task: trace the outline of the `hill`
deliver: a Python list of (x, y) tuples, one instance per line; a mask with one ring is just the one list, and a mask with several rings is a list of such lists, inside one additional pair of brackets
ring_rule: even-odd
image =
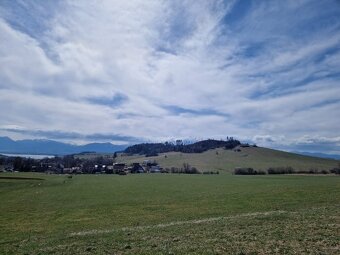
[(308, 169), (328, 170), (337, 166), (339, 162), (336, 160), (307, 156), (260, 147), (236, 147), (236, 150), (226, 150), (222, 148), (215, 149), (200, 153), (190, 153), (172, 152), (162, 153), (157, 156), (150, 157), (146, 157), (143, 155), (135, 155), (129, 156), (125, 154), (121, 154), (116, 160), (119, 162), (125, 162), (130, 163), (137, 162), (141, 163), (145, 160), (155, 160), (163, 167), (181, 167), (184, 163), (188, 163), (202, 171), (203, 170), (212, 170), (217, 171), (232, 172), (235, 167), (252, 167), (256, 169), (260, 169), (265, 170), (270, 167), (285, 167), (290, 166), (297, 170), (310, 170)]
[(19, 140), (15, 141), (7, 137), (0, 137), (0, 153), (9, 153), (32, 154), (36, 154), (59, 155), (64, 155), (85, 152), (83, 151), (88, 151), (100, 153), (112, 153), (123, 150), (127, 147), (123, 145), (116, 145), (109, 143), (93, 143), (82, 145), (76, 145), (59, 142), (51, 140), (38, 139), (36, 140)]
[(241, 144), (240, 141), (236, 140), (231, 137), (226, 140), (219, 140), (209, 139), (196, 142), (195, 143), (185, 144), (181, 140), (177, 140), (176, 143), (167, 142), (163, 143), (145, 143), (133, 145), (126, 148), (124, 152), (128, 154), (137, 154), (142, 155), (144, 154), (148, 156), (154, 156), (160, 153), (175, 151), (175, 152), (194, 153), (201, 153), (208, 150), (223, 147), (228, 149), (232, 149), (237, 146)]

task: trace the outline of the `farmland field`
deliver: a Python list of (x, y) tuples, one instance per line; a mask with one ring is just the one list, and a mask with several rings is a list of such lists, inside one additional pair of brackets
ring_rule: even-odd
[[(340, 178), (336, 176), (235, 176), (226, 174), (210, 175), (145, 174), (124, 176), (112, 175), (77, 175), (70, 179), (66, 176), (26, 173), (3, 173), (0, 178), (0, 254), (340, 254)], [(38, 179), (6, 179), (1, 177), (29, 177)]]
[(238, 153), (233, 150), (226, 150), (222, 148), (206, 151), (202, 153), (188, 153), (172, 152), (160, 154), (154, 157), (146, 157), (143, 155), (131, 155), (133, 156), (120, 155), (116, 158), (117, 162), (131, 163), (136, 162), (142, 163), (145, 160), (155, 160), (163, 167), (182, 167), (184, 163), (188, 163), (202, 171), (210, 170), (226, 172), (233, 172), (234, 168), (239, 167), (251, 167), (260, 170), (266, 170), (270, 167), (292, 167), (296, 170), (308, 170), (313, 169), (324, 170), (328, 170), (337, 166), (339, 161), (332, 159), (327, 159), (307, 156), (276, 150), (260, 147), (246, 147), (241, 149)]

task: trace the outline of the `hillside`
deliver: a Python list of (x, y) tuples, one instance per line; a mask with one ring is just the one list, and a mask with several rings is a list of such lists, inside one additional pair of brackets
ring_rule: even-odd
[(163, 167), (181, 167), (183, 163), (187, 163), (198, 168), (200, 170), (217, 170), (225, 172), (232, 172), (235, 167), (252, 167), (256, 169), (260, 169), (265, 170), (270, 167), (290, 166), (298, 170), (308, 170), (312, 168), (321, 170), (325, 169), (329, 170), (337, 165), (339, 161), (331, 159), (327, 159), (307, 156), (291, 153), (266, 148), (258, 147), (247, 147), (243, 148), (237, 147), (241, 151), (227, 150), (220, 148), (211, 150), (201, 153), (189, 153), (173, 152), (163, 153), (153, 157), (147, 157), (139, 155), (128, 156), (125, 154), (121, 154), (116, 158), (117, 162), (127, 162), (125, 163), (142, 162), (145, 160), (155, 160)]

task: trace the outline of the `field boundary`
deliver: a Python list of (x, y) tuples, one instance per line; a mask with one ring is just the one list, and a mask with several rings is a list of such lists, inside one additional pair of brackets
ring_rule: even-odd
[(4, 176), (0, 176), (0, 179), (16, 180), (46, 180), (42, 178), (30, 177), (16, 177)]

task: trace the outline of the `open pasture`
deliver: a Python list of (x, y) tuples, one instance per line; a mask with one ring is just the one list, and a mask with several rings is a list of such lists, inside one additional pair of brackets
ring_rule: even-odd
[(340, 179), (336, 176), (236, 176), (226, 174), (210, 175), (151, 174), (122, 176), (112, 175), (78, 175), (71, 178), (64, 176), (26, 173), (13, 173), (0, 176), (41, 178), (45, 180), (0, 179), (0, 254), (339, 254), (340, 244), (339, 230), (340, 222)]

